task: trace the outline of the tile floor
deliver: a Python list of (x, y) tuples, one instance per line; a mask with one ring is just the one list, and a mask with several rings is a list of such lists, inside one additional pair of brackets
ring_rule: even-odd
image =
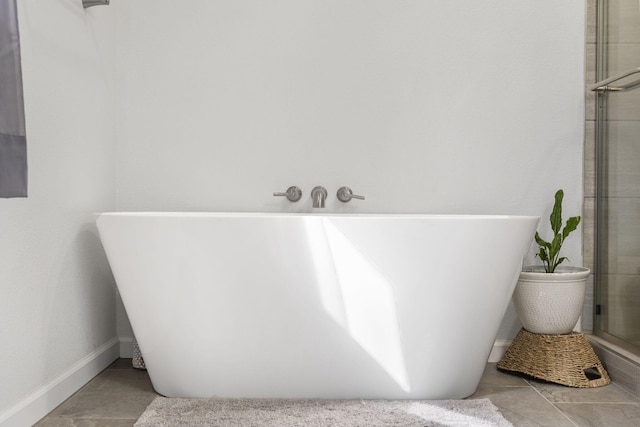
[[(640, 426), (640, 400), (623, 390), (614, 383), (605, 387), (590, 389), (577, 389), (536, 381), (531, 381), (515, 376), (498, 372), (494, 363), (489, 363), (476, 393), (471, 398), (489, 398), (515, 426), (595, 426), (610, 427)], [(120, 359), (113, 364), (38, 423), (38, 427), (109, 427), (132, 426), (148, 405), (156, 397), (146, 372), (132, 369), (130, 359)]]

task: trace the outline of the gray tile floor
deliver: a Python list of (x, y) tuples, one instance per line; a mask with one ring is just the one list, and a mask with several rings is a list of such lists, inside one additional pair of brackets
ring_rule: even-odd
[[(640, 426), (640, 401), (613, 383), (605, 387), (589, 389), (578, 389), (525, 379), (497, 371), (494, 363), (489, 363), (476, 393), (470, 398), (489, 398), (515, 426), (596, 426), (611, 427)], [(113, 364), (38, 423), (38, 427), (77, 427), (132, 426), (148, 405), (157, 395), (153, 390), (146, 371), (133, 370), (130, 359), (120, 359)]]

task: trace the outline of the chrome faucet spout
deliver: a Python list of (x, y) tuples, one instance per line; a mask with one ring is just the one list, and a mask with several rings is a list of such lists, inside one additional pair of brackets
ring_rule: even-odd
[(312, 204), (313, 208), (325, 208), (325, 201), (327, 197), (327, 191), (324, 187), (320, 186), (315, 186), (311, 192)]

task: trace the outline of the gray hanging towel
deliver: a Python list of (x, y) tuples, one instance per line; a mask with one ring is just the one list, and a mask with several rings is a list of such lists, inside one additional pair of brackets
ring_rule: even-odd
[(16, 0), (0, 0), (0, 197), (26, 197), (28, 176), (27, 169), (26, 141), (20, 50)]

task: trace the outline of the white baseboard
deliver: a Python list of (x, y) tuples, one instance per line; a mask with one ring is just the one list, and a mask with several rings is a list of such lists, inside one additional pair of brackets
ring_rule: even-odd
[(107, 367), (119, 357), (119, 340), (115, 337), (77, 362), (66, 371), (51, 380), (2, 413), (0, 413), (0, 427), (19, 427), (30, 426), (34, 424), (54, 409)]
[(489, 357), (488, 362), (493, 363), (499, 362), (511, 344), (513, 340), (496, 340), (492, 350)]

